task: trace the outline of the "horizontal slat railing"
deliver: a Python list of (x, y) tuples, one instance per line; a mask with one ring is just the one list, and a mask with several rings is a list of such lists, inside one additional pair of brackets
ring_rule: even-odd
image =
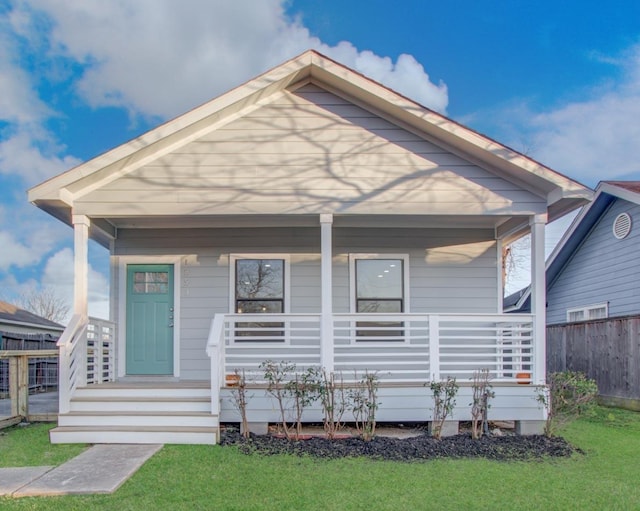
[[(533, 375), (534, 346), (533, 315), (441, 314), (332, 314), (332, 337), (333, 370), (342, 373), (344, 379), (360, 378), (364, 370), (377, 373), (381, 381), (393, 383), (420, 383), (454, 377), (459, 381), (471, 380), (475, 370), (488, 369), (494, 382), (515, 382)], [(216, 332), (224, 355), (220, 368), (227, 374), (241, 369), (255, 381), (259, 381), (261, 372), (258, 366), (266, 360), (294, 362), (299, 370), (321, 365), (321, 314), (227, 314), (215, 316), (220, 320)]]
[(260, 364), (267, 360), (294, 362), (299, 370), (320, 365), (320, 314), (226, 314), (224, 318), (222, 336), (224, 340), (225, 362), (224, 369), (226, 374), (233, 373), (236, 369), (244, 370), (246, 375), (254, 381), (260, 381)]
[(344, 380), (359, 379), (364, 371), (376, 372), (382, 382), (424, 382), (430, 366), (429, 351), (429, 322), (427, 316), (415, 314), (334, 314), (334, 368), (343, 374)]
[(105, 320), (94, 318), (89, 318), (87, 329), (87, 369), (86, 384), (98, 384), (113, 381), (115, 380), (115, 323)]

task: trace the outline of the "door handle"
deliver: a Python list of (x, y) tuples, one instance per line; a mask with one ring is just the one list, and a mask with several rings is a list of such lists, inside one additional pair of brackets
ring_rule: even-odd
[(174, 327), (174, 323), (172, 321), (168, 326), (172, 328)]

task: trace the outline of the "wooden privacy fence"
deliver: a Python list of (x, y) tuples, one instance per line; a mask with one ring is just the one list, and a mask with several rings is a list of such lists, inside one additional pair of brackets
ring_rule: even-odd
[(640, 410), (640, 315), (547, 326), (547, 373), (569, 370), (583, 372), (589, 377), (596, 380), (600, 395), (604, 401), (612, 404)]
[[(49, 334), (32, 334), (0, 331), (0, 351), (49, 350), (57, 350), (57, 338)], [(28, 382), (30, 390), (48, 391), (57, 389), (58, 383), (58, 358), (46, 357), (30, 357), (28, 369), (29, 373)], [(9, 396), (9, 364), (8, 359), (0, 359), (0, 398)]]
[(0, 426), (6, 426), (17, 423), (24, 419), (29, 420), (37, 420), (29, 415), (29, 359), (33, 358), (58, 357), (58, 349), (54, 350), (4, 350), (0, 351), (0, 359), (8, 360), (9, 395), (11, 406), (10, 415), (8, 420), (0, 422)]

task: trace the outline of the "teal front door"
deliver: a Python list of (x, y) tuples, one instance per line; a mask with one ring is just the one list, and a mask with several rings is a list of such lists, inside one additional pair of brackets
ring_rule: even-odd
[(127, 265), (126, 357), (126, 371), (128, 375), (173, 375), (173, 325), (174, 321), (173, 286), (173, 265), (163, 264), (153, 264), (149, 265)]

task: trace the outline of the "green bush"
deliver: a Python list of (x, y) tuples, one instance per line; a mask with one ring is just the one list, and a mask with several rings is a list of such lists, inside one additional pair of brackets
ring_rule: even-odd
[(578, 372), (566, 371), (548, 374), (548, 387), (539, 389), (538, 400), (547, 410), (547, 419), (545, 427), (545, 434), (550, 437), (554, 435), (559, 427), (593, 410), (596, 404), (596, 398), (598, 390), (595, 380), (588, 379), (584, 373)]

